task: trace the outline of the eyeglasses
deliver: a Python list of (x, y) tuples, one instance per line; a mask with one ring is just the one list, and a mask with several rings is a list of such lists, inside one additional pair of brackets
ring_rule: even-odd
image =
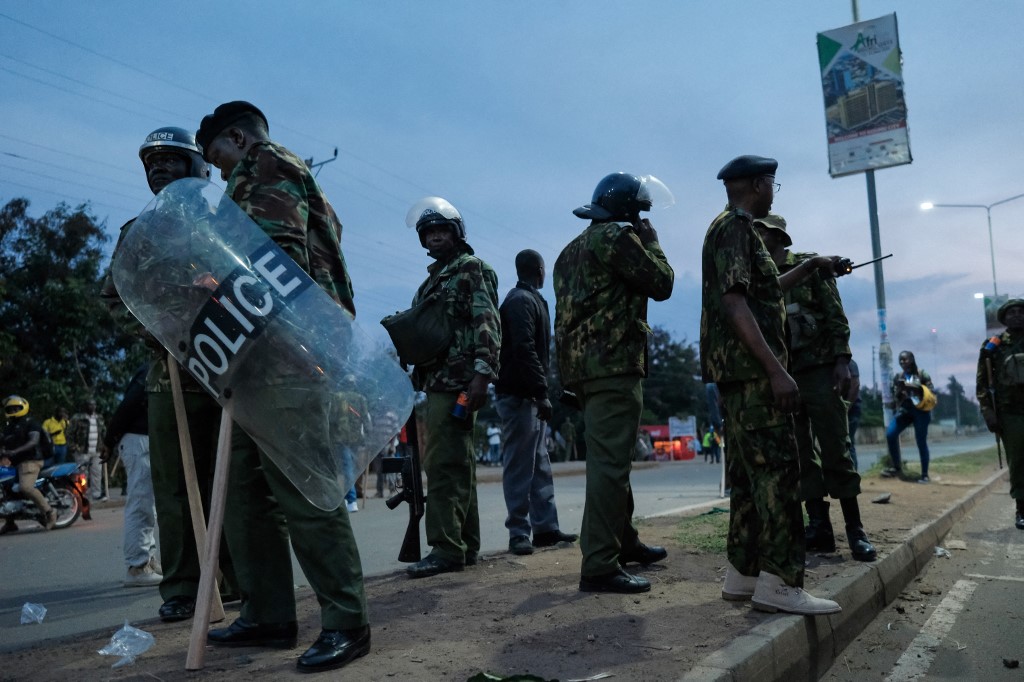
[(768, 182), (772, 186), (774, 193), (779, 193), (781, 189), (781, 184), (774, 182), (774, 176), (762, 176), (761, 179)]

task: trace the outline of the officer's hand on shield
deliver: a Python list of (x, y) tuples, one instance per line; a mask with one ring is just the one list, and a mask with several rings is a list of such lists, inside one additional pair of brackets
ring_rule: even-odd
[(469, 409), (474, 412), (479, 410), (486, 404), (487, 396), (487, 389), (489, 382), (489, 377), (478, 373), (474, 376), (466, 390), (469, 400)]

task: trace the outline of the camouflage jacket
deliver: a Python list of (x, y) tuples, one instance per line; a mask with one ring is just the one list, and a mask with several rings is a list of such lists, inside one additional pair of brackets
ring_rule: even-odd
[(303, 161), (282, 146), (268, 140), (253, 145), (231, 173), (225, 193), (333, 298), (354, 315), (353, 289), (340, 245), (342, 226), (331, 205)]
[[(785, 293), (786, 312), (789, 331), (790, 371), (794, 372), (826, 364), (832, 366), (839, 356), (852, 357), (852, 352), (849, 346), (850, 328), (845, 314), (835, 277), (824, 277), (817, 271)], [(796, 253), (787, 251), (786, 260), (781, 270), (787, 272), (817, 255), (813, 253)]]
[[(1009, 331), (1005, 331), (999, 336), (1000, 344), (992, 351), (987, 353), (983, 344), (977, 365), (976, 395), (983, 414), (995, 412), (1007, 414), (1024, 415), (1024, 338), (1014, 338)], [(990, 383), (987, 359), (991, 361), (992, 380)]]
[(453, 341), (442, 359), (425, 367), (417, 367), (415, 377), (417, 386), (429, 391), (440, 392), (460, 392), (466, 389), (476, 373), (482, 374), (494, 381), (498, 376), (501, 338), (497, 293), (497, 275), (489, 265), (469, 252), (462, 252), (446, 263), (435, 262), (428, 266), (429, 277), (418, 289), (412, 302), (414, 306), (438, 289), (444, 287), (448, 314), (457, 321)]
[[(83, 454), (88, 452), (90, 422), (88, 413), (76, 413), (71, 418), (67, 433), (67, 442), (70, 454)], [(97, 451), (103, 450), (106, 431), (104, 419), (101, 414), (96, 413), (97, 441)]]
[(728, 293), (740, 293), (745, 295), (747, 303), (768, 346), (785, 368), (788, 362), (785, 334), (785, 310), (783, 293), (778, 278), (778, 270), (752, 223), (752, 217), (744, 211), (727, 207), (711, 224), (705, 238), (702, 255), (702, 307), (700, 337), (700, 355), (703, 381), (721, 383), (747, 381), (766, 378), (765, 370), (736, 334), (726, 317), (722, 298)]
[(557, 359), (562, 383), (567, 387), (588, 380), (618, 375), (647, 375), (647, 343), (650, 330), (647, 321), (648, 299), (665, 300), (671, 295), (675, 275), (659, 243), (642, 244), (629, 222), (594, 223), (590, 225), (563, 249), (554, 266), (553, 281), (556, 298), (555, 336)]

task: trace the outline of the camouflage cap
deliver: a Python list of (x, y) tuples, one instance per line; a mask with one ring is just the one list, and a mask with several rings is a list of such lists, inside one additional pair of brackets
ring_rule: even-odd
[(1007, 311), (1011, 308), (1019, 306), (1024, 306), (1024, 299), (1018, 298), (1011, 298), (1001, 305), (997, 312), (997, 318), (1000, 324), (1005, 324), (1005, 318)]
[(744, 155), (735, 158), (722, 167), (717, 176), (718, 180), (727, 180), (765, 175), (774, 175), (778, 166), (778, 161), (772, 158), (749, 155)]
[(269, 125), (265, 115), (254, 105), (245, 101), (233, 101), (219, 105), (213, 113), (204, 117), (195, 136), (196, 142), (202, 151), (204, 160), (209, 161), (206, 150), (216, 137), (229, 126), (249, 114), (254, 114), (263, 120), (264, 125), (269, 129)]
[(792, 245), (792, 240), (786, 230), (786, 221), (782, 216), (775, 214), (770, 214), (761, 218), (757, 218), (753, 220), (754, 225), (761, 225), (771, 230), (776, 231), (778, 235), (782, 240), (784, 246), (788, 248)]

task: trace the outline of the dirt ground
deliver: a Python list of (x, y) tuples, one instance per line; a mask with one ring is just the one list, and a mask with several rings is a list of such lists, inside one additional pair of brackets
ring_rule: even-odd
[[(324, 673), (313, 678), (396, 681), (465, 680), (483, 671), (502, 676), (531, 674), (546, 680), (598, 679), (601, 672), (618, 679), (651, 682), (676, 679), (695, 663), (767, 617), (748, 606), (719, 599), (726, 561), (723, 551), (704, 551), (680, 543), (682, 517), (665, 517), (641, 522), (641, 538), (647, 543), (667, 546), (669, 560), (638, 571), (653, 583), (651, 592), (636, 596), (587, 594), (578, 592), (580, 553), (577, 545), (542, 550), (523, 558), (504, 553), (482, 557), (481, 563), (462, 572), (413, 581), (399, 573), (371, 578), (366, 583), (373, 636), (372, 653), (339, 671)], [(206, 648), (206, 669), (188, 674), (184, 669), (190, 623), (165, 624), (155, 621), (133, 624), (155, 635), (155, 645), (132, 665), (112, 671), (114, 658), (97, 655), (113, 632), (96, 632), (55, 644), (5, 655), (0, 678), (16, 680), (132, 680), (231, 679), (270, 680), (295, 675), (295, 659), (319, 632), (318, 609), (313, 595), (306, 589), (299, 591), (299, 648), (289, 651)], [(931, 485), (864, 477), (861, 505), (865, 528), (881, 555), (890, 552), (915, 526), (933, 519), (969, 492), (971, 486), (996, 471), (994, 467), (967, 478), (934, 479)], [(812, 593), (819, 582), (853, 565), (845, 542), (838, 503), (831, 510), (839, 546), (837, 554), (809, 556), (806, 585)], [(871, 500), (886, 492), (892, 495), (889, 504), (871, 504)], [(229, 620), (238, 612), (228, 606)]]

